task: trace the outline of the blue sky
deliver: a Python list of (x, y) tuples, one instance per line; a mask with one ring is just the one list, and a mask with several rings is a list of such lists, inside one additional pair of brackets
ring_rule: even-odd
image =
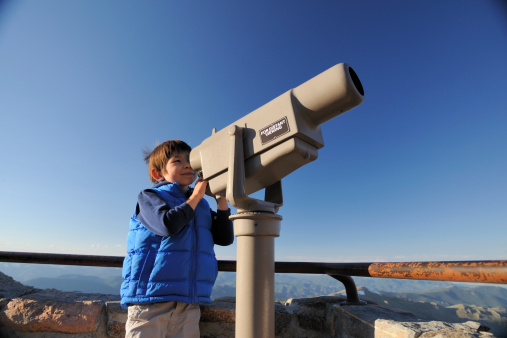
[[(2, 1), (0, 8), (0, 209), (2, 213), (0, 250), (108, 255), (124, 255), (128, 225), (139, 191), (150, 186), (141, 151), (167, 139), (182, 139), (194, 147), (211, 134), (212, 128), (222, 129), (272, 99), (338, 63), (347, 62), (356, 70), (365, 90), (364, 104), (322, 125), (325, 147), (319, 151), (319, 158), (283, 179), (284, 205), (279, 212), (283, 217), (281, 235), (276, 241), (276, 260), (344, 262), (507, 259), (507, 212), (507, 6), (499, 1), (262, 1), (250, 2), (224, 1)], [(237, 244), (216, 250), (219, 259), (235, 259)]]

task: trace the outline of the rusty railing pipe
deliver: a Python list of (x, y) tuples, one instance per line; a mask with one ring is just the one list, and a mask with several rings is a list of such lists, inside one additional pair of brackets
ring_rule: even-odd
[[(485, 261), (458, 261), (436, 262), (404, 262), (382, 263), (350, 263), (298, 262), (275, 262), (275, 273), (282, 273), (321, 274), (363, 277), (388, 278), (444, 281), (490, 283), (507, 284), (507, 260), (487, 260)], [(105, 256), (83, 255), (13, 252), (6, 252), (0, 251), (0, 262), (45, 264), (113, 267), (118, 268), (122, 267), (124, 256)], [(219, 260), (218, 265), (219, 271), (230, 272), (236, 272), (236, 261)]]

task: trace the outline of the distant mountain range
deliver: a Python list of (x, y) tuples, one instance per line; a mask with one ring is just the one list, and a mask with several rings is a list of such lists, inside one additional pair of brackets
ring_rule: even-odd
[(388, 292), (382, 292), (383, 296), (395, 297), (420, 302), (425, 302), (435, 304), (442, 306), (448, 306), (460, 304), (475, 306), (477, 305), (487, 307), (507, 307), (507, 289), (496, 286), (480, 286), (468, 288), (462, 288), (454, 286), (449, 286), (444, 288), (413, 293), (402, 292), (398, 293)]
[(76, 291), (88, 293), (119, 294), (121, 279), (115, 278), (104, 278), (93, 276), (74, 274), (68, 274), (51, 278), (47, 277), (43, 277), (31, 279), (22, 283), (26, 285), (33, 286), (42, 289), (52, 288), (64, 291)]

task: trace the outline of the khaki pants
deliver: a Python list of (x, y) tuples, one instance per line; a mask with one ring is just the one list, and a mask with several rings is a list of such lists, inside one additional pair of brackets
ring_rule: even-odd
[(126, 337), (131, 338), (138, 337), (136, 338), (147, 337), (151, 338), (162, 337), (200, 338), (200, 333), (199, 329), (200, 311), (199, 304), (188, 304), (180, 302), (163, 302), (158, 303), (128, 306), (128, 319), (126, 323)]

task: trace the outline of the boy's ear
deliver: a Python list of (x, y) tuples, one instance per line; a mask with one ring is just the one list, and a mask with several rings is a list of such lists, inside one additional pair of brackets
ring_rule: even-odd
[(150, 173), (153, 178), (158, 181), (160, 181), (164, 180), (164, 178), (161, 173), (154, 168), (153, 168)]

